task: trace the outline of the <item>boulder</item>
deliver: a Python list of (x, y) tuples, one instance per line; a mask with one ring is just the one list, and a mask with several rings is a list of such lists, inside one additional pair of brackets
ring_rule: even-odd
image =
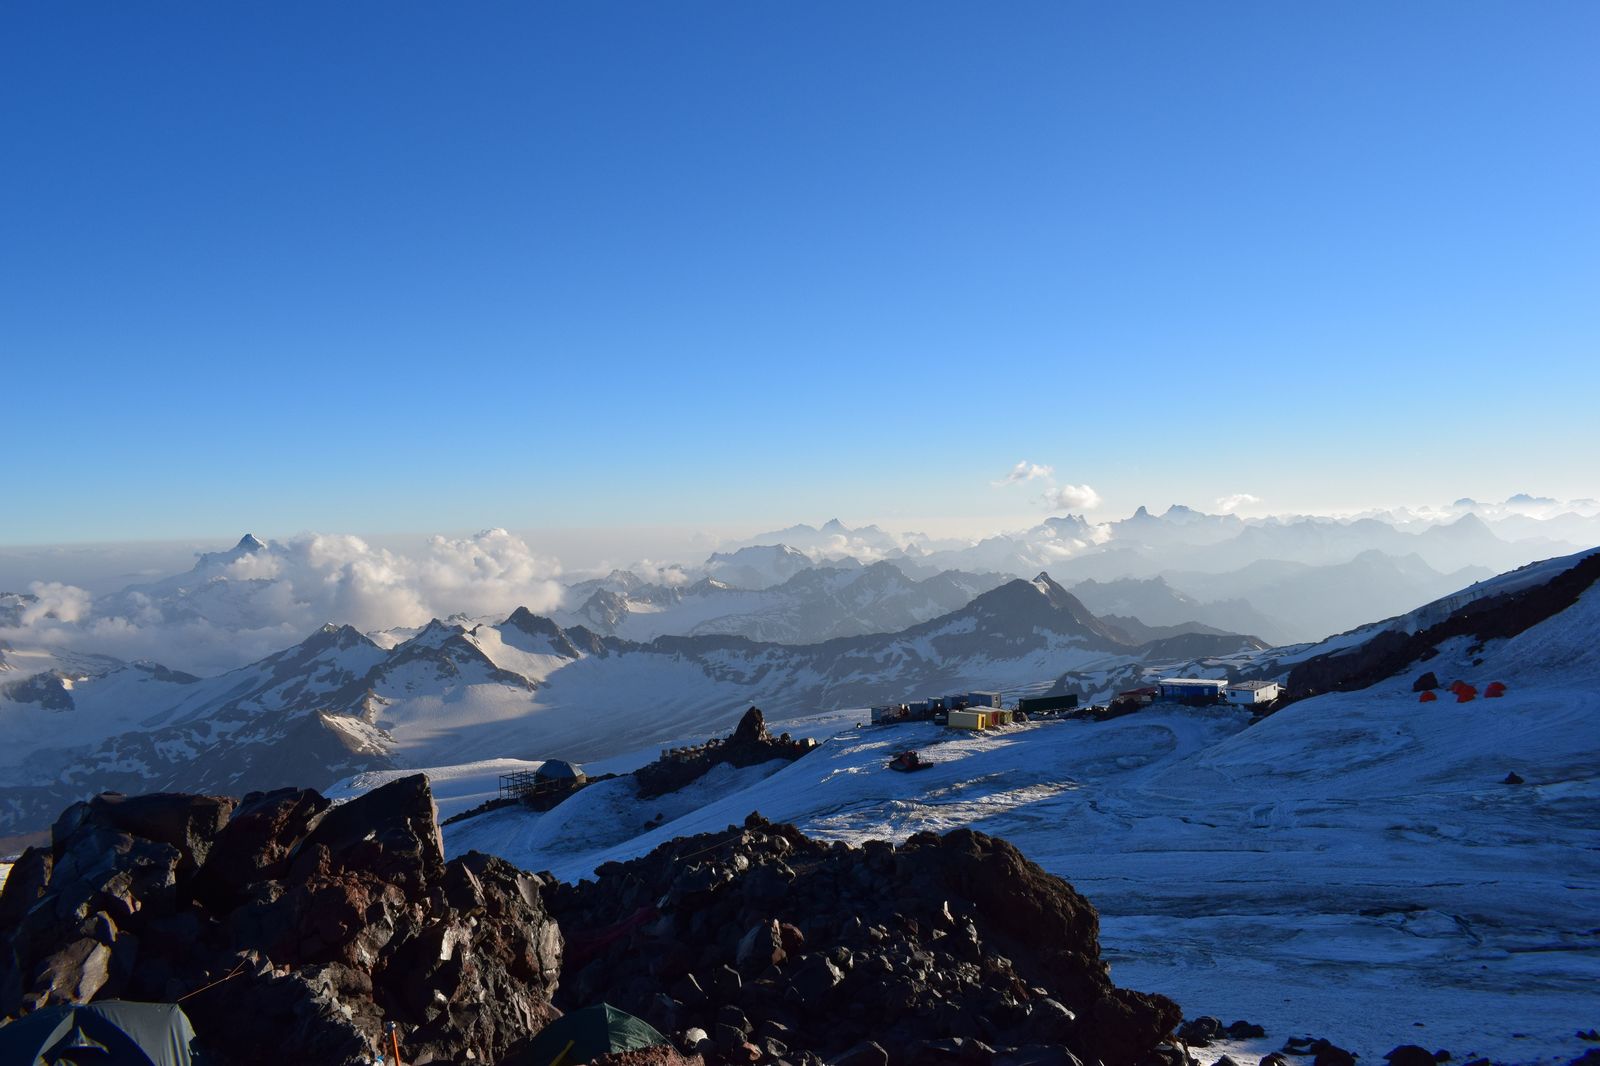
[(1411, 691), (1418, 692), (1435, 690), (1440, 687), (1436, 674), (1432, 671), (1428, 671), (1419, 676), (1413, 683)]
[(743, 973), (758, 973), (770, 966), (781, 963), (786, 957), (780, 925), (775, 919), (755, 924), (741, 940), (736, 951), (736, 964)]
[(237, 902), (249, 885), (283, 877), (289, 855), (311, 831), (331, 804), (313, 790), (287, 788), (248, 794), (234, 809), (228, 823), (217, 834), (197, 879), (196, 892), (211, 906), (224, 907)]
[(31, 990), (24, 1001), (28, 1009), (56, 1004), (79, 1004), (91, 1001), (108, 981), (112, 956), (111, 948), (100, 940), (85, 937), (69, 943), (40, 962), (33, 976)]
[(1436, 1066), (1437, 1061), (1434, 1055), (1426, 1049), (1416, 1045), (1399, 1045), (1384, 1055), (1384, 1059), (1392, 1066)]
[(846, 1050), (828, 1061), (830, 1066), (888, 1066), (889, 1057), (884, 1048), (874, 1041), (863, 1041)]
[(88, 818), (140, 839), (167, 844), (177, 849), (180, 857), (178, 872), (186, 877), (205, 862), (213, 841), (227, 823), (236, 804), (235, 800), (225, 797), (162, 793), (128, 796), (117, 793), (105, 793), (89, 801)]

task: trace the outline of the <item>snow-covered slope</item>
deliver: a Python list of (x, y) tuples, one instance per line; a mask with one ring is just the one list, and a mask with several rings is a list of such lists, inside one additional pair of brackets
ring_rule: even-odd
[[(1428, 664), (1441, 674), (1508, 684), (1504, 699), (1420, 704), (1405, 673), (1363, 689), (1302, 700), (1253, 725), (1245, 711), (1158, 708), (1106, 722), (1041, 722), (976, 736), (921, 725), (843, 730), (811, 755), (768, 774), (710, 782), (686, 812), (632, 799), (620, 783), (542, 816), (509, 809), (446, 827), (448, 850), (482, 849), (571, 880), (677, 836), (722, 828), (755, 810), (824, 837), (854, 841), (967, 825), (1005, 837), (1088, 895), (1102, 912), (1102, 940), (1120, 980), (1174, 996), (1189, 1013), (1248, 1018), (1268, 1027), (1271, 1049), (1311, 1028), (1375, 1062), (1393, 1045), (1415, 1042), (1506, 1062), (1567, 1061), (1586, 1049), (1574, 1034), (1593, 1025), (1593, 992), (1600, 968), (1594, 916), (1600, 913), (1600, 694), (1591, 681), (1600, 666), (1600, 587), (1591, 586), (1566, 608), (1510, 638), (1445, 646)], [(884, 768), (889, 755), (911, 745), (937, 764), (923, 774), (896, 774)]]

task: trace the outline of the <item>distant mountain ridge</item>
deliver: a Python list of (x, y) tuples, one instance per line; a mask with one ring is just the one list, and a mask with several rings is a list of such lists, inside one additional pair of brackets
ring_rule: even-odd
[(705, 578), (689, 586), (671, 587), (618, 579), (598, 588), (576, 608), (556, 613), (562, 625), (583, 625), (605, 635), (645, 641), (666, 635), (737, 635), (760, 641), (790, 644), (814, 643), (839, 637), (894, 632), (953, 611), (1007, 580), (1003, 575), (946, 571), (924, 578), (909, 577), (902, 567), (886, 561), (865, 566), (807, 565), (781, 583), (740, 587), (716, 578)]

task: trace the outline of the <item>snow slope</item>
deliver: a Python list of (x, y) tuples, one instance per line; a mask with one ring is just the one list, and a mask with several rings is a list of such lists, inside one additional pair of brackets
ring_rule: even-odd
[[(1103, 914), (1103, 939), (1120, 983), (1173, 995), (1193, 1015), (1249, 1018), (1267, 1027), (1276, 1047), (1288, 1035), (1326, 1035), (1373, 1062), (1396, 1044), (1414, 1042), (1508, 1062), (1565, 1061), (1586, 1050), (1573, 1034), (1595, 1024), (1593, 990), (1600, 981), (1600, 775), (1592, 756), (1600, 737), (1600, 697), (1591, 680), (1600, 663), (1600, 589), (1591, 588), (1567, 612), (1476, 653), (1452, 644), (1429, 664), (1441, 674), (1507, 682), (1511, 691), (1500, 701), (1418, 703), (1406, 675), (1357, 691), (1304, 700), (1251, 727), (1243, 712), (1160, 708), (1103, 723), (1042, 722), (984, 735), (957, 734), (926, 725), (841, 730), (812, 755), (757, 779), (710, 782), (703, 804), (629, 839), (617, 839), (624, 826), (642, 826), (660, 805), (630, 802), (619, 786), (559, 816), (507, 811), (446, 827), (447, 848), (494, 851), (521, 865), (573, 880), (607, 860), (639, 855), (671, 837), (725, 827), (754, 810), (826, 838), (857, 841), (967, 825), (1004, 837), (1087, 894)], [(904, 776), (884, 769), (889, 754), (916, 745), (938, 765)], [(1528, 783), (1502, 784), (1509, 770)]]

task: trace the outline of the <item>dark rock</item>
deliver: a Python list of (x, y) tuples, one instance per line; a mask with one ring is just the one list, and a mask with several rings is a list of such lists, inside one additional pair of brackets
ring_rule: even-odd
[(802, 961), (792, 978), (792, 986), (801, 999), (812, 1005), (820, 1005), (844, 979), (844, 975), (834, 963), (821, 954), (811, 954)]
[(1412, 687), (1412, 691), (1417, 692), (1435, 690), (1439, 688), (1439, 683), (1434, 671), (1428, 671), (1419, 676), (1413, 683)]
[(908, 1049), (905, 1059), (909, 1066), (990, 1066), (996, 1057), (994, 1049), (981, 1041), (959, 1037), (922, 1041)]
[(209, 905), (223, 910), (237, 902), (250, 884), (283, 877), (289, 855), (305, 838), (331, 804), (311, 789), (285, 789), (247, 794), (233, 811), (227, 825), (218, 833), (197, 878), (196, 894)]
[(1183, 1049), (1169, 1042), (1162, 1042), (1143, 1060), (1142, 1066), (1192, 1066), (1190, 1058)]
[(408, 889), (442, 878), (444, 870), (443, 848), (437, 824), (437, 814), (426, 775), (419, 774), (397, 780), (327, 811), (298, 848), (286, 879), (292, 882), (313, 874), (320, 867), (329, 864), (355, 868)]
[(1344, 1049), (1325, 1041), (1320, 1041), (1317, 1045), (1313, 1045), (1314, 1056), (1313, 1066), (1355, 1066), (1355, 1055)]
[(741, 1042), (752, 1033), (753, 1028), (744, 1013), (737, 1007), (730, 1004), (723, 1007), (717, 1013), (717, 1024), (725, 1025), (737, 1032)]
[(55, 1004), (86, 1003), (93, 999), (109, 979), (112, 951), (108, 945), (96, 939), (86, 937), (74, 941), (46, 958), (39, 964), (31, 982), (31, 991), (23, 1000), (28, 1009)]
[(227, 823), (237, 801), (226, 797), (157, 793), (129, 797), (116, 793), (105, 793), (89, 801), (88, 818), (138, 838), (170, 845), (177, 849), (180, 857), (178, 872), (185, 877), (205, 862), (214, 839)]
[(1219, 1019), (1211, 1016), (1202, 1016), (1184, 1023), (1176, 1031), (1176, 1036), (1191, 1046), (1206, 1047), (1223, 1033), (1223, 1026)]
[(768, 967), (782, 962), (786, 956), (779, 924), (776, 919), (756, 924), (742, 939), (736, 951), (736, 964), (743, 973), (758, 973)]
[(1434, 1055), (1426, 1049), (1416, 1045), (1400, 1045), (1388, 1052), (1384, 1057), (1391, 1066), (1435, 1066), (1436, 1060)]
[(1502, 780), (1502, 784), (1513, 785), (1519, 785), (1525, 783), (1525, 779), (1513, 771), (1508, 773), (1506, 777)]
[(43, 895), (50, 879), (53, 862), (52, 852), (42, 848), (29, 847), (18, 857), (0, 891), (0, 930), (13, 929), (19, 924), (23, 916)]
[(752, 706), (742, 717), (729, 741), (731, 745), (746, 746), (763, 742), (771, 739), (766, 727), (763, 713), (757, 708)]
[(1264, 1038), (1267, 1034), (1263, 1026), (1243, 1020), (1236, 1020), (1225, 1028), (1226, 1035), (1236, 1040)]
[(829, 1066), (888, 1066), (889, 1056), (882, 1046), (872, 1041), (864, 1041), (853, 1046), (835, 1057), (828, 1060)]

